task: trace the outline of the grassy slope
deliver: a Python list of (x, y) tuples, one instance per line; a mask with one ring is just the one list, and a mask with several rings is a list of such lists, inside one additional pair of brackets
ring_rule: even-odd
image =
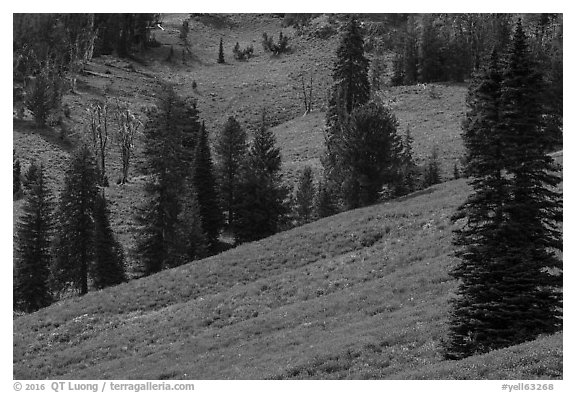
[[(387, 378), (498, 377), (498, 370), (510, 366), (510, 375), (525, 379), (533, 377), (557, 377), (561, 371), (560, 336), (519, 346), (516, 353), (503, 352), (497, 368), (491, 366), (497, 353), (460, 362), (439, 362), (439, 339), (445, 335), (446, 303), (454, 286), (445, 273), (450, 265), (450, 224), (447, 218), (464, 197), (466, 189), (462, 180), (437, 187), (437, 192), (339, 215), (209, 259), (103, 291), (60, 302), (45, 310), (14, 320), (14, 375), (19, 378), (73, 377), (220, 378), (300, 378), (379, 377)], [(149, 53), (146, 66), (136, 63), (134, 72), (125, 63), (111, 58), (94, 59), (88, 69), (97, 73), (79, 78), (79, 94), (65, 97), (72, 110), (71, 129), (81, 134), (86, 102), (105, 94), (129, 100), (138, 113), (154, 103), (154, 90), (160, 78), (180, 83), (181, 94), (198, 98), (201, 114), (213, 134), (232, 113), (250, 130), (256, 127), (262, 106), (266, 105), (282, 150), (286, 180), (293, 181), (304, 164), (320, 171), (319, 157), (322, 147), (323, 109), (336, 41), (294, 39), (295, 53), (274, 60), (262, 52), (259, 42), (262, 31), (274, 34), (280, 29), (280, 20), (246, 15), (192, 24), (194, 60), (185, 65), (164, 63), (170, 43), (175, 43), (182, 15), (167, 15), (165, 32), (157, 32), (159, 41), (167, 44)], [(432, 98), (428, 90), (416, 86), (395, 88), (380, 93), (398, 115), (401, 133), (410, 125), (418, 162), (423, 164), (433, 145), (438, 145), (446, 177), (462, 150), (458, 136), (466, 88), (459, 86), (436, 86), (440, 98)], [(36, 131), (30, 121), (15, 122), (13, 141), (25, 168), (32, 158), (41, 158), (47, 165), (53, 189), (59, 190), (70, 147), (59, 142), (54, 131)], [(141, 198), (143, 178), (133, 173), (133, 182), (120, 188), (113, 183), (120, 170), (118, 154), (113, 148), (108, 159), (111, 186), (108, 190), (114, 229), (128, 250), (134, 239), (133, 207)], [(298, 74), (313, 67), (318, 111), (302, 117)], [(236, 41), (253, 44), (258, 56), (245, 63), (235, 62), (229, 54)], [(228, 65), (217, 65), (215, 61), (219, 36), (224, 36)], [(513, 360), (525, 357), (535, 360), (531, 369)], [(20, 215), (21, 200), (14, 203), (14, 219)], [(136, 145), (136, 161), (141, 161), (141, 142)], [(535, 368), (539, 364), (549, 365), (545, 374)], [(191, 90), (192, 79), (199, 83), (196, 92)], [(550, 344), (556, 349), (546, 353), (545, 346)]]
[[(164, 18), (166, 31), (155, 30), (156, 37), (162, 45), (145, 54), (146, 65), (106, 57), (94, 59), (86, 68), (92, 73), (78, 77), (78, 94), (67, 95), (63, 101), (71, 107), (72, 117), (65, 122), (75, 138), (86, 137), (86, 105), (93, 100), (106, 96), (127, 101), (141, 118), (145, 109), (155, 104), (155, 91), (160, 80), (173, 81), (182, 96), (197, 98), (201, 115), (213, 137), (229, 116), (234, 114), (249, 131), (255, 129), (259, 123), (262, 108), (266, 107), (270, 121), (278, 126), (273, 128), (282, 151), (285, 180), (290, 186), (295, 183), (304, 165), (312, 165), (317, 175), (321, 172), (320, 158), (323, 147), (324, 110), (337, 41), (336, 36), (326, 40), (295, 36), (291, 28), (282, 29), (280, 19), (249, 14), (224, 16), (218, 19), (208, 18), (192, 21), (190, 36), (193, 58), (182, 64), (178, 29), (186, 14), (167, 14)], [(379, 93), (392, 107), (399, 119), (401, 135), (409, 125), (415, 140), (415, 153), (418, 164), (424, 164), (433, 145), (439, 146), (443, 172), (449, 179), (454, 161), (462, 154), (459, 129), (464, 103), (465, 88), (458, 86), (436, 86), (440, 99), (433, 99), (422, 87), (395, 87)], [(132, 182), (124, 186), (117, 186), (115, 182), (121, 171), (119, 151), (112, 142), (107, 159), (107, 170), (111, 185), (107, 190), (112, 212), (112, 222), (121, 242), (129, 251), (133, 244), (136, 226), (133, 217), (133, 207), (141, 201), (143, 180), (135, 169), (142, 160), (142, 140), (137, 140), (131, 174)], [(40, 159), (46, 164), (55, 196), (60, 192), (64, 171), (71, 147), (58, 141), (58, 129), (37, 131), (29, 116), (27, 121), (14, 121), (13, 143), (25, 169), (32, 159)], [(293, 53), (275, 58), (263, 52), (260, 42), (263, 31), (276, 35), (281, 30), (292, 37)], [(303, 117), (299, 75), (314, 73), (315, 111)], [(236, 41), (243, 47), (253, 43), (256, 56), (245, 63), (234, 60), (230, 52)], [(227, 64), (221, 65), (215, 63), (220, 35), (224, 38)], [(13, 211), (14, 223), (20, 215), (22, 201), (15, 201)], [(165, 61), (171, 46), (175, 49), (176, 61), (169, 63)], [(197, 80), (198, 89), (192, 90), (192, 80)], [(129, 263), (136, 263), (130, 254)]]
[[(482, 357), (463, 361), (466, 369), (441, 360), (440, 344), (446, 333), (447, 303), (455, 286), (446, 273), (452, 264), (450, 240), (452, 225), (448, 218), (469, 190), (463, 181), (455, 181), (398, 201), (340, 214), (252, 244), (247, 244), (217, 256), (79, 298), (65, 300), (39, 312), (14, 319), (14, 378), (198, 378), (431, 378), (448, 376), (462, 378), (497, 376), (498, 369), (491, 367), (483, 373), (469, 363), (490, 364)], [(561, 354), (558, 337), (551, 339), (555, 346), (550, 350), (545, 342), (528, 344), (499, 359), (510, 366), (509, 375), (522, 372), (522, 379), (561, 377)], [(545, 367), (527, 367), (526, 361), (518, 361), (527, 354)]]

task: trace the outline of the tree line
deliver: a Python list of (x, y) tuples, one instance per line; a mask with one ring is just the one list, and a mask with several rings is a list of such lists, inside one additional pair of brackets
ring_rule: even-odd
[(145, 48), (152, 43), (151, 27), (159, 22), (159, 14), (71, 14), (48, 13), (44, 14), (13, 14), (13, 57), (14, 103), (22, 114), (25, 106), (30, 110), (39, 126), (44, 126), (51, 115), (60, 113), (62, 96), (68, 90), (75, 91), (77, 74), (83, 71), (85, 64), (95, 56), (107, 54), (115, 54), (121, 57), (131, 57), (137, 50)]
[[(351, 17), (344, 27), (336, 55), (326, 123), (322, 181), (315, 183), (312, 168), (304, 168), (292, 196), (281, 175), (281, 155), (264, 114), (250, 143), (239, 121), (230, 116), (212, 146), (195, 102), (178, 97), (170, 85), (163, 85), (156, 110), (150, 113), (143, 130), (145, 165), (139, 170), (147, 176), (144, 199), (135, 216), (139, 225), (136, 250), (143, 276), (221, 251), (220, 234), (227, 229), (238, 243), (262, 239), (284, 228), (409, 193), (426, 184), (439, 182), (437, 153), (433, 153), (422, 184), (412, 156), (412, 137), (408, 131), (403, 138), (397, 134), (398, 123), (391, 109), (378, 100), (369, 81), (369, 62), (365, 54), (362, 28), (356, 18)], [(482, 58), (469, 88), (466, 118), (463, 124), (463, 139), (467, 152), (464, 170), (473, 191), (452, 218), (458, 223), (454, 235), (456, 263), (450, 273), (459, 283), (449, 319), (449, 335), (444, 344), (444, 357), (455, 359), (519, 343), (562, 329), (562, 261), (558, 254), (562, 249), (562, 200), (556, 186), (562, 181), (548, 152), (559, 142), (549, 127), (562, 122), (550, 114), (547, 98), (552, 88), (521, 21), (517, 22), (507, 45), (494, 45), (490, 56)], [(72, 156), (57, 206), (53, 203), (42, 164), (31, 164), (21, 184), (25, 190), (24, 213), (16, 231), (17, 259), (15, 266), (14, 308), (32, 312), (49, 304), (61, 294), (71, 291), (81, 293), (126, 281), (124, 254), (112, 231), (100, 168), (89, 145), (82, 145)], [(14, 176), (20, 178), (20, 163), (14, 158)], [(455, 166), (454, 177), (462, 175)]]
[[(139, 169), (148, 179), (144, 189), (144, 201), (137, 209), (135, 219), (139, 226), (135, 251), (139, 261), (138, 273), (147, 275), (216, 253), (223, 248), (219, 237), (224, 230), (230, 233), (236, 244), (261, 239), (284, 229), (337, 213), (345, 206), (351, 208), (375, 202), (380, 197), (383, 184), (389, 183), (393, 189), (392, 196), (415, 190), (415, 165), (411, 157), (411, 138), (409, 132), (403, 143), (396, 134), (397, 123), (392, 113), (379, 103), (373, 101), (356, 110), (357, 98), (349, 99), (346, 82), (335, 77), (334, 110), (341, 110), (341, 102), (349, 102), (347, 109), (337, 118), (340, 135), (332, 140), (339, 166), (346, 194), (334, 193), (334, 178), (328, 177), (316, 185), (311, 167), (304, 168), (293, 193), (281, 177), (281, 156), (273, 134), (267, 124), (265, 111), (250, 143), (246, 132), (234, 117), (230, 117), (211, 145), (195, 101), (180, 98), (170, 85), (163, 85), (155, 111), (150, 111), (143, 132), (145, 164)], [(87, 109), (88, 139), (72, 155), (58, 203), (54, 205), (51, 191), (46, 187), (45, 171), (41, 163), (32, 163), (24, 177), (26, 214), (18, 225), (16, 239), (19, 252), (15, 269), (14, 304), (16, 309), (32, 311), (69, 292), (84, 294), (91, 288), (98, 289), (126, 281), (125, 252), (113, 234), (105, 192), (108, 182), (106, 163), (111, 128), (117, 127), (122, 155), (122, 176), (118, 184), (126, 183), (136, 130), (142, 125), (131, 113), (126, 103), (93, 102)], [(356, 21), (352, 19), (338, 54), (338, 63), (353, 62), (356, 55), (363, 56), (362, 39)], [(364, 59), (359, 79), (369, 89), (366, 73), (368, 63)], [(14, 178), (20, 179), (20, 162), (14, 157)], [(357, 45), (360, 50), (349, 56), (347, 49)], [(29, 271), (39, 271), (32, 281)]]

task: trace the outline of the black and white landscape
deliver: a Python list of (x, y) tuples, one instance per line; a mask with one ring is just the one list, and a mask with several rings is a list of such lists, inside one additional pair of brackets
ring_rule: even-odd
[(13, 378), (18, 379), (449, 379), (557, 380), (563, 378), (563, 261), (562, 250), (563, 14), (13, 14), (13, 185), (14, 249)]

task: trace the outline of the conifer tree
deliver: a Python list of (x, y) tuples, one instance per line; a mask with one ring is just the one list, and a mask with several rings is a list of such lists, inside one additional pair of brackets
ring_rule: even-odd
[(456, 180), (460, 178), (461, 177), (459, 168), (457, 163), (454, 164), (453, 173), (453, 179)]
[(219, 192), (222, 199), (222, 204), (227, 217), (227, 223), (229, 227), (233, 227), (234, 213), (234, 205), (238, 187), (241, 168), (246, 157), (248, 149), (246, 133), (234, 117), (229, 117), (224, 127), (218, 137), (215, 145), (216, 161), (216, 171), (218, 180)]
[(206, 234), (209, 245), (211, 251), (215, 251), (218, 244), (218, 238), (223, 225), (223, 214), (219, 202), (220, 200), (217, 191), (217, 186), (215, 178), (212, 158), (208, 139), (208, 135), (204, 123), (202, 126), (195, 152), (195, 158), (192, 173), (192, 178), (197, 196), (200, 215), (203, 229)]
[(197, 107), (197, 100), (188, 98), (187, 100), (177, 100), (175, 110), (174, 120), (181, 131), (182, 135), (182, 145), (184, 149), (183, 154), (184, 154), (183, 159), (189, 165), (193, 164), (196, 146), (202, 126), (199, 115), (199, 111)]
[(336, 55), (336, 59), (333, 71), (333, 77), (334, 83), (331, 89), (326, 121), (327, 127), (325, 133), (325, 144), (326, 148), (323, 160), (326, 178), (332, 183), (334, 188), (344, 182), (343, 175), (344, 169), (337, 151), (341, 136), (343, 126), (354, 109), (367, 103), (370, 98), (370, 85), (368, 76), (369, 68), (369, 62), (364, 53), (364, 41), (360, 26), (355, 18), (351, 17), (344, 30)]
[(286, 208), (283, 203), (288, 191), (281, 185), (281, 158), (279, 149), (275, 145), (275, 135), (266, 127), (265, 117), (263, 113), (261, 126), (256, 132), (248, 153), (247, 160), (242, 172), (242, 180), (239, 187), (238, 196), (235, 205), (236, 217), (234, 223), (234, 234), (237, 242), (255, 241), (271, 235), (277, 232), (282, 218), (286, 213)]
[(13, 195), (17, 195), (20, 192), (21, 188), (21, 169), (20, 160), (17, 158), (15, 149), (13, 149)]
[(440, 166), (438, 155), (438, 151), (437, 147), (434, 147), (431, 154), (429, 161), (425, 169), (424, 174), (424, 187), (429, 187), (436, 184), (441, 183)]
[(544, 86), (541, 74), (529, 50), (522, 24), (519, 19), (504, 68), (501, 92), (501, 123), (506, 132), (503, 143), (509, 148), (504, 156), (508, 174), (512, 176), (511, 202), (505, 211), (508, 217), (504, 235), (509, 246), (505, 258), (505, 271), (515, 278), (515, 285), (507, 286), (501, 282), (502, 291), (510, 294), (506, 306), (514, 312), (523, 315), (522, 319), (506, 317), (511, 325), (499, 331), (501, 340), (513, 344), (536, 338), (541, 333), (551, 333), (562, 328), (562, 263), (556, 252), (562, 250), (562, 234), (558, 226), (562, 220), (562, 198), (556, 187), (561, 181), (554, 160), (546, 153), (551, 143), (543, 122), (542, 94)]
[(385, 107), (375, 102), (371, 102), (363, 106), (359, 107), (352, 112), (347, 123), (343, 125), (338, 144), (334, 145), (336, 151), (342, 164), (344, 196), (346, 207), (350, 209), (368, 205), (377, 201), (381, 190), (384, 185), (393, 185), (396, 180), (401, 157), (401, 144), (396, 132), (397, 120), (393, 113)]
[(298, 220), (301, 225), (311, 222), (313, 220), (314, 212), (314, 202), (316, 194), (316, 191), (314, 183), (314, 178), (311, 167), (306, 166), (302, 172), (298, 184), (295, 197), (295, 201), (296, 213)]
[(195, 187), (191, 179), (187, 179), (186, 184), (186, 192), (183, 200), (180, 221), (180, 225), (185, 249), (186, 257), (190, 260), (195, 260), (203, 258), (209, 254), (208, 250), (209, 246), (202, 224), (202, 220)]
[(430, 82), (437, 81), (442, 79), (443, 65), (440, 57), (442, 53), (441, 48), (441, 43), (438, 37), (438, 32), (434, 24), (434, 18), (433, 14), (425, 14), (422, 18), (422, 23), (421, 34), (419, 44), (418, 80), (421, 82)]
[(49, 305), (53, 301), (49, 288), (50, 260), (50, 242), (53, 226), (53, 205), (51, 193), (46, 184), (46, 178), (42, 164), (32, 163), (26, 174), (27, 193), (23, 209), (23, 215), (19, 221), (16, 230), (16, 257), (13, 291), (13, 296), (14, 309), (28, 312), (32, 312)]
[(146, 165), (143, 169), (150, 178), (144, 187), (146, 198), (136, 217), (137, 221), (142, 225), (137, 242), (137, 251), (141, 260), (143, 273), (147, 275), (158, 272), (165, 268), (177, 266), (183, 262), (184, 249), (178, 217), (181, 212), (181, 204), (180, 197), (183, 192), (183, 183), (188, 167), (183, 157), (181, 128), (177, 125), (182, 121), (181, 101), (170, 86), (164, 86), (159, 96), (158, 111), (152, 114), (144, 129)]
[(100, 176), (95, 159), (88, 145), (83, 145), (74, 152), (64, 178), (64, 188), (61, 193), (57, 215), (58, 219), (57, 232), (54, 251), (55, 259), (51, 270), (55, 290), (60, 291), (70, 286), (78, 291), (82, 295), (88, 293), (88, 284), (89, 266), (94, 257), (94, 214), (98, 196), (98, 187)]
[(53, 65), (47, 64), (41, 69), (34, 82), (29, 85), (27, 94), (26, 105), (33, 115), (36, 123), (39, 127), (44, 127), (50, 114), (60, 106), (62, 95), (62, 83), (61, 78), (57, 73)]
[(335, 202), (333, 197), (333, 193), (328, 187), (325, 182), (319, 184), (315, 205), (316, 214), (319, 218), (323, 218), (331, 216), (339, 212)]
[(461, 260), (451, 274), (460, 281), (458, 296), (453, 303), (449, 342), (446, 347), (446, 358), (459, 358), (532, 340), (542, 333), (551, 333), (562, 328), (562, 262), (554, 252), (562, 249), (562, 237), (557, 225), (562, 221), (562, 205), (560, 195), (555, 189), (559, 182), (552, 159), (545, 153), (547, 141), (543, 136), (542, 111), (540, 98), (542, 83), (526, 44), (526, 37), (519, 21), (506, 59), (503, 74), (494, 54), (488, 67), (481, 74), (470, 90), (468, 101), (469, 110), (464, 126), (464, 140), (468, 150), (467, 171), (472, 177), (473, 193), (459, 209), (454, 218), (467, 218), (464, 227), (456, 232), (454, 243), (459, 247), (457, 255)]
[(400, 159), (400, 169), (397, 188), (395, 194), (399, 196), (414, 192), (417, 188), (418, 169), (413, 156), (413, 138), (410, 130), (408, 127), (402, 143), (402, 151)]
[(122, 247), (115, 237), (109, 219), (109, 212), (104, 194), (102, 194), (97, 198), (94, 213), (94, 260), (90, 267), (90, 272), (94, 288), (100, 289), (127, 281), (124, 263), (124, 252)]
[(218, 60), (216, 61), (220, 64), (221, 64), (225, 63), (223, 47), (223, 40), (224, 39), (220, 38), (219, 49)]

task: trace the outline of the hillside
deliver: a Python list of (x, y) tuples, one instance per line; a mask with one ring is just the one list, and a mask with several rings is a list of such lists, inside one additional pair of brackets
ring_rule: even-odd
[(448, 301), (456, 285), (446, 273), (454, 262), (451, 256), (451, 224), (449, 218), (469, 190), (463, 180), (447, 183), (398, 201), (344, 213), (251, 244), (247, 244), (213, 257), (79, 298), (67, 299), (40, 311), (14, 319), (14, 379), (61, 378), (65, 379), (134, 378), (154, 379), (171, 378), (209, 379), (316, 378), (534, 378), (554, 379), (562, 376), (561, 334), (502, 351), (501, 357), (494, 353), (457, 362), (442, 361), (441, 342), (446, 333)]
[[(173, 269), (80, 297), (67, 298), (33, 314), (13, 316), (13, 375), (15, 379), (522, 379), (563, 379), (563, 333), (459, 361), (442, 360), (442, 342), (447, 333), (449, 303), (457, 284), (448, 274), (454, 263), (451, 231), (462, 224), (449, 219), (471, 190), (464, 179), (452, 180), (453, 168), (463, 156), (461, 133), (467, 87), (463, 84), (430, 84), (384, 88), (375, 94), (396, 113), (400, 136), (411, 130), (415, 163), (424, 167), (433, 148), (438, 148), (443, 183), (393, 201), (342, 213)], [(182, 98), (197, 98), (200, 115), (212, 139), (230, 116), (235, 116), (251, 137), (264, 111), (281, 151), (283, 180), (292, 188), (305, 165), (312, 167), (319, 181), (324, 144), (325, 110), (338, 36), (324, 38), (297, 34), (293, 27), (282, 27), (282, 20), (268, 14), (206, 15), (190, 19), (191, 54), (184, 64), (179, 29), (187, 14), (163, 14), (163, 30), (153, 30), (158, 45), (127, 60), (106, 56), (92, 59), (78, 78), (76, 93), (66, 94), (63, 101), (72, 114), (59, 126), (37, 129), (29, 112), (23, 120), (13, 120), (13, 145), (25, 171), (32, 160), (40, 160), (46, 165), (49, 185), (55, 197), (59, 196), (70, 152), (87, 137), (86, 108), (95, 98), (127, 101), (134, 113), (145, 122), (147, 110), (155, 106), (159, 83), (171, 81)], [(113, 140), (106, 160), (110, 185), (106, 190), (114, 232), (126, 252), (130, 278), (139, 262), (133, 252), (138, 227), (134, 217), (135, 207), (141, 203), (146, 179), (138, 170), (144, 160), (142, 134), (136, 140), (129, 184), (117, 185), (121, 170), (120, 154)], [(292, 53), (274, 57), (262, 50), (261, 37), (264, 32), (277, 37), (280, 30), (291, 38)], [(300, 77), (314, 75), (314, 110), (304, 116)], [(253, 44), (256, 57), (243, 62), (232, 59), (232, 49), (237, 41), (243, 47)], [(23, 199), (13, 202), (13, 225), (22, 214)], [(216, 64), (220, 38), (224, 40), (225, 64)], [(563, 152), (553, 154), (562, 165)], [(166, 60), (173, 49), (174, 59)]]
[[(178, 29), (187, 14), (164, 14), (164, 31), (154, 30), (155, 38), (161, 45), (144, 53), (142, 61), (122, 60), (108, 56), (93, 59), (86, 67), (87, 73), (78, 76), (77, 93), (64, 96), (64, 104), (70, 108), (71, 116), (64, 122), (70, 141), (88, 139), (86, 105), (97, 99), (120, 99), (129, 103), (133, 111), (145, 122), (145, 109), (155, 106), (156, 91), (161, 81), (173, 82), (181, 96), (197, 98), (200, 114), (213, 138), (228, 117), (234, 115), (250, 134), (259, 124), (262, 108), (266, 110), (282, 154), (282, 167), (286, 184), (292, 188), (305, 164), (312, 166), (318, 178), (322, 171), (320, 160), (324, 146), (325, 101), (330, 83), (338, 36), (322, 39), (296, 35), (292, 28), (282, 28), (280, 19), (265, 15), (248, 14), (198, 18), (191, 20), (191, 49), (194, 56), (184, 64), (180, 61), (166, 62), (171, 46), (179, 54), (181, 50)], [(414, 138), (414, 153), (417, 165), (424, 165), (434, 145), (439, 148), (442, 173), (446, 179), (451, 178), (453, 165), (462, 155), (460, 127), (464, 109), (465, 86), (439, 85), (395, 87), (380, 91), (379, 96), (392, 107), (399, 121), (399, 134), (403, 135), (409, 127)], [(24, 120), (14, 120), (13, 144), (25, 170), (33, 158), (41, 160), (46, 164), (50, 184), (55, 196), (59, 194), (69, 154), (74, 145), (60, 140), (61, 127), (37, 130), (29, 112)], [(140, 202), (145, 179), (136, 171), (143, 160), (142, 150), (143, 142), (140, 135), (136, 142), (130, 183), (120, 186), (115, 183), (121, 172), (120, 152), (112, 140), (107, 158), (107, 168), (110, 184), (106, 191), (110, 204), (112, 224), (119, 239), (128, 251), (133, 247), (135, 235), (134, 207)], [(262, 32), (276, 33), (282, 30), (292, 38), (293, 53), (275, 58), (264, 52), (260, 43)], [(299, 74), (314, 75), (315, 110), (304, 117)], [(242, 47), (254, 44), (255, 57), (243, 63), (232, 58), (231, 50), (237, 40)], [(217, 64), (216, 60), (219, 37), (223, 37), (227, 64)], [(21, 200), (14, 202), (13, 216), (15, 224), (20, 214)], [(130, 252), (127, 257), (131, 267), (137, 263)], [(198, 88), (192, 90), (192, 81), (197, 81)]]

